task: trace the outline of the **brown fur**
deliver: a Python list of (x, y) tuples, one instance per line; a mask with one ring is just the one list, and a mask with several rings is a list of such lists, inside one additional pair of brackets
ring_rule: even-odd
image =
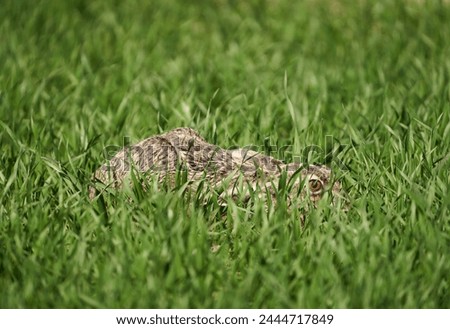
[[(95, 180), (112, 187), (120, 188), (133, 167), (138, 171), (154, 175), (161, 182), (173, 182), (177, 172), (181, 170), (186, 170), (188, 180), (192, 189), (197, 188), (200, 181), (206, 180), (209, 187), (219, 191), (219, 198), (225, 205), (227, 197), (246, 200), (250, 198), (250, 189), (257, 192), (258, 197), (265, 198), (268, 194), (275, 202), (279, 180), (285, 172), (286, 181), (291, 181), (293, 187), (289, 190), (288, 201), (290, 202), (297, 198), (305, 199), (306, 194), (314, 203), (320, 200), (324, 192), (331, 189), (333, 196), (339, 194), (341, 188), (339, 182), (335, 182), (331, 185), (331, 171), (327, 166), (315, 165), (304, 166), (298, 163), (292, 163), (286, 164), (279, 160), (247, 149), (241, 149), (227, 150), (208, 143), (195, 131), (189, 128), (177, 128), (166, 133), (148, 138), (134, 145), (125, 148), (120, 151), (107, 163), (101, 166), (94, 174)], [(89, 190), (89, 195), (92, 200), (98, 192), (93, 185)]]

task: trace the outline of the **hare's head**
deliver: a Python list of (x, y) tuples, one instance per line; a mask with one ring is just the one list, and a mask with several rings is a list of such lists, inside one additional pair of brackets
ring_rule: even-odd
[(341, 185), (339, 181), (333, 181), (332, 172), (330, 168), (326, 166), (320, 165), (310, 165), (301, 173), (304, 178), (307, 192), (311, 200), (315, 203), (319, 201), (325, 193), (331, 193), (333, 199), (333, 203), (337, 201), (337, 198), (343, 194)]
[[(341, 183), (334, 177), (330, 168), (323, 165), (303, 165), (299, 164), (294, 167), (291, 163), (288, 167), (288, 171), (300, 173), (299, 178), (295, 180), (299, 182), (299, 187), (301, 191), (302, 200), (309, 199), (315, 205), (326, 195), (331, 197), (331, 201), (333, 204), (337, 204), (339, 200), (345, 198), (345, 194), (342, 189)], [(298, 170), (295, 170), (296, 166)]]

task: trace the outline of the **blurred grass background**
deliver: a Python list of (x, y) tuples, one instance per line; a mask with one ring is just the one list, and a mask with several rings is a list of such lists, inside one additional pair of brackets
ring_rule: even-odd
[[(450, 238), (449, 148), (450, 132), (450, 5), (444, 1), (255, 0), (243, 1), (109, 1), (3, 0), (0, 12), (0, 146), (0, 306), (5, 308), (34, 307), (182, 308), (186, 307), (257, 308), (449, 308)], [(252, 145), (288, 150), (277, 156), (288, 162), (297, 156), (304, 160), (330, 163), (353, 200), (349, 213), (324, 205), (309, 215), (304, 230), (298, 226), (298, 214), (281, 207), (266, 213), (262, 204), (248, 209), (231, 204), (223, 218), (219, 205), (185, 201), (178, 190), (159, 192), (155, 189), (131, 202), (120, 192), (105, 206), (88, 200), (86, 188), (92, 173), (105, 159), (104, 147), (138, 140), (182, 125), (196, 129), (209, 141), (225, 147)], [(313, 144), (317, 153), (307, 156), (304, 151)], [(326, 151), (338, 150), (330, 160)]]

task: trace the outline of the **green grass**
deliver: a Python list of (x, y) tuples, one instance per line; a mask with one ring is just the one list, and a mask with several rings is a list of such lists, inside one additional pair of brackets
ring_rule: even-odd
[[(0, 235), (0, 308), (74, 308), (97, 307), (120, 308), (276, 308), (449, 308), (450, 238), (450, 43), (450, 6), (442, 1), (365, 1), (361, 0), (277, 1), (112, 1), (3, 0), (0, 12)], [(132, 142), (180, 126), (189, 126), (199, 131), (207, 140), (225, 147), (260, 144), (262, 150), (284, 150), (276, 156), (288, 161), (296, 159), (329, 163), (340, 177), (353, 203), (348, 213), (324, 204), (309, 214), (303, 230), (298, 224), (298, 212), (279, 207), (267, 212), (260, 202), (249, 208), (235, 203), (223, 210), (212, 199), (204, 206), (201, 196), (183, 197), (183, 186), (164, 192), (153, 189), (108, 195), (106, 205), (88, 200), (87, 185), (93, 172), (105, 159), (106, 154), (126, 141)]]

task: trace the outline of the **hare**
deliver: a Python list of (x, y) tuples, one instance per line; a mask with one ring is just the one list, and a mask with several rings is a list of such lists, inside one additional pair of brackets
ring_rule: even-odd
[[(141, 141), (134, 145), (125, 147), (106, 163), (101, 166), (93, 175), (95, 181), (116, 188), (122, 187), (131, 170), (135, 170), (156, 177), (160, 183), (174, 184), (176, 174), (185, 169), (190, 188), (197, 189), (202, 181), (218, 194), (218, 201), (225, 206), (227, 198), (238, 199), (248, 201), (251, 195), (255, 195), (259, 198), (270, 198), (272, 202), (276, 203), (279, 185), (281, 178), (289, 185), (287, 199), (289, 205), (296, 200), (310, 200), (315, 205), (322, 197), (326, 191), (330, 191), (333, 197), (339, 196), (341, 189), (340, 182), (332, 182), (330, 168), (322, 165), (309, 165), (305, 166), (299, 163), (285, 163), (270, 156), (264, 155), (248, 149), (236, 149), (228, 150), (209, 143), (191, 128), (176, 128), (166, 133), (150, 137)], [(98, 184), (89, 187), (89, 195), (92, 200), (98, 192)]]

